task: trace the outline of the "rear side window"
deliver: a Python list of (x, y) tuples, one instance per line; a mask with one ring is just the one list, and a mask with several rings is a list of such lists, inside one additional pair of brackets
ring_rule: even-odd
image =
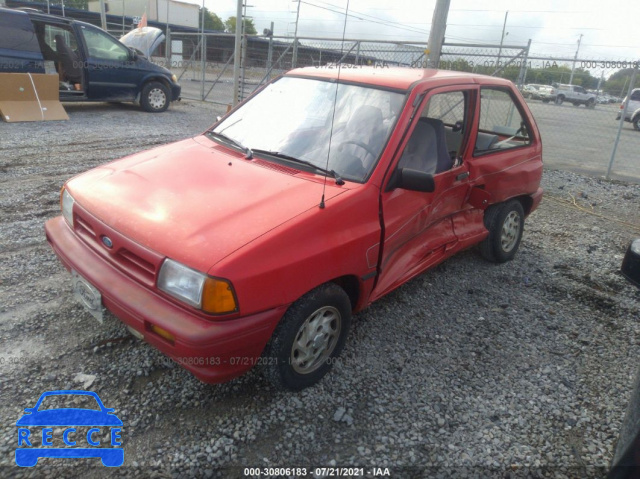
[(19, 14), (10, 13), (6, 14), (0, 14), (0, 49), (16, 50), (36, 53), (40, 53), (40, 48), (30, 18), (25, 14)]
[(631, 95), (631, 98), (629, 98), (633, 101), (640, 101), (640, 90), (634, 90)]
[(509, 93), (505, 90), (481, 88), (479, 127), (474, 153), (481, 153), (518, 147), (531, 144), (531, 140), (525, 121)]

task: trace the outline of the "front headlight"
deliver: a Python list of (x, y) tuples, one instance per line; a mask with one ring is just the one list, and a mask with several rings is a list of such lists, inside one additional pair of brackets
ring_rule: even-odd
[(73, 206), (75, 202), (73, 198), (63, 186), (61, 193), (60, 201), (62, 214), (65, 219), (69, 225), (73, 228), (74, 225), (73, 220)]
[(177, 76), (174, 74), (172, 74), (171, 78), (174, 83), (177, 83), (178, 81)]
[(212, 277), (187, 267), (170, 259), (166, 259), (161, 267), (157, 284), (159, 289), (188, 304), (209, 313), (220, 314), (233, 312), (237, 310), (237, 306), (232, 286), (227, 280)]

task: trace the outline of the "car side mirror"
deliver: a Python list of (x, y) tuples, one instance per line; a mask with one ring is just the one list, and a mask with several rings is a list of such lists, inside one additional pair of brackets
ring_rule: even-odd
[(412, 191), (427, 192), (433, 192), (435, 189), (435, 185), (433, 175), (425, 172), (408, 168), (401, 168), (397, 170), (397, 177), (395, 187)]
[(132, 49), (130, 49), (130, 58), (132, 61), (136, 61), (138, 59), (138, 55), (136, 51)]

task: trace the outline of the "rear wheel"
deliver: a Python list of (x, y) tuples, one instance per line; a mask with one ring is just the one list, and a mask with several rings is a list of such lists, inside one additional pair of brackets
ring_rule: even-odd
[(640, 131), (640, 115), (639, 113), (632, 121), (632, 122), (634, 129)]
[(351, 302), (345, 291), (335, 283), (325, 283), (306, 294), (292, 304), (274, 331), (272, 338), (264, 353), (266, 366), (265, 373), (270, 382), (279, 389), (300, 390), (318, 382), (331, 368), (344, 346), (351, 322)]
[(170, 92), (167, 86), (159, 82), (149, 82), (142, 89), (140, 102), (143, 109), (148, 112), (156, 113), (165, 111), (169, 107), (170, 99)]
[(505, 203), (491, 206), (485, 211), (484, 222), (489, 234), (480, 244), (480, 251), (483, 257), (491, 262), (502, 263), (513, 259), (519, 247), (524, 229), (524, 211), (521, 203), (516, 200), (512, 200)]

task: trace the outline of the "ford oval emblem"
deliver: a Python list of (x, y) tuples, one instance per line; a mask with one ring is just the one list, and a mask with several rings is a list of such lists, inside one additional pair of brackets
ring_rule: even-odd
[(113, 243), (111, 239), (110, 238), (106, 236), (102, 236), (102, 241), (104, 245), (108, 248), (112, 248), (113, 247)]

